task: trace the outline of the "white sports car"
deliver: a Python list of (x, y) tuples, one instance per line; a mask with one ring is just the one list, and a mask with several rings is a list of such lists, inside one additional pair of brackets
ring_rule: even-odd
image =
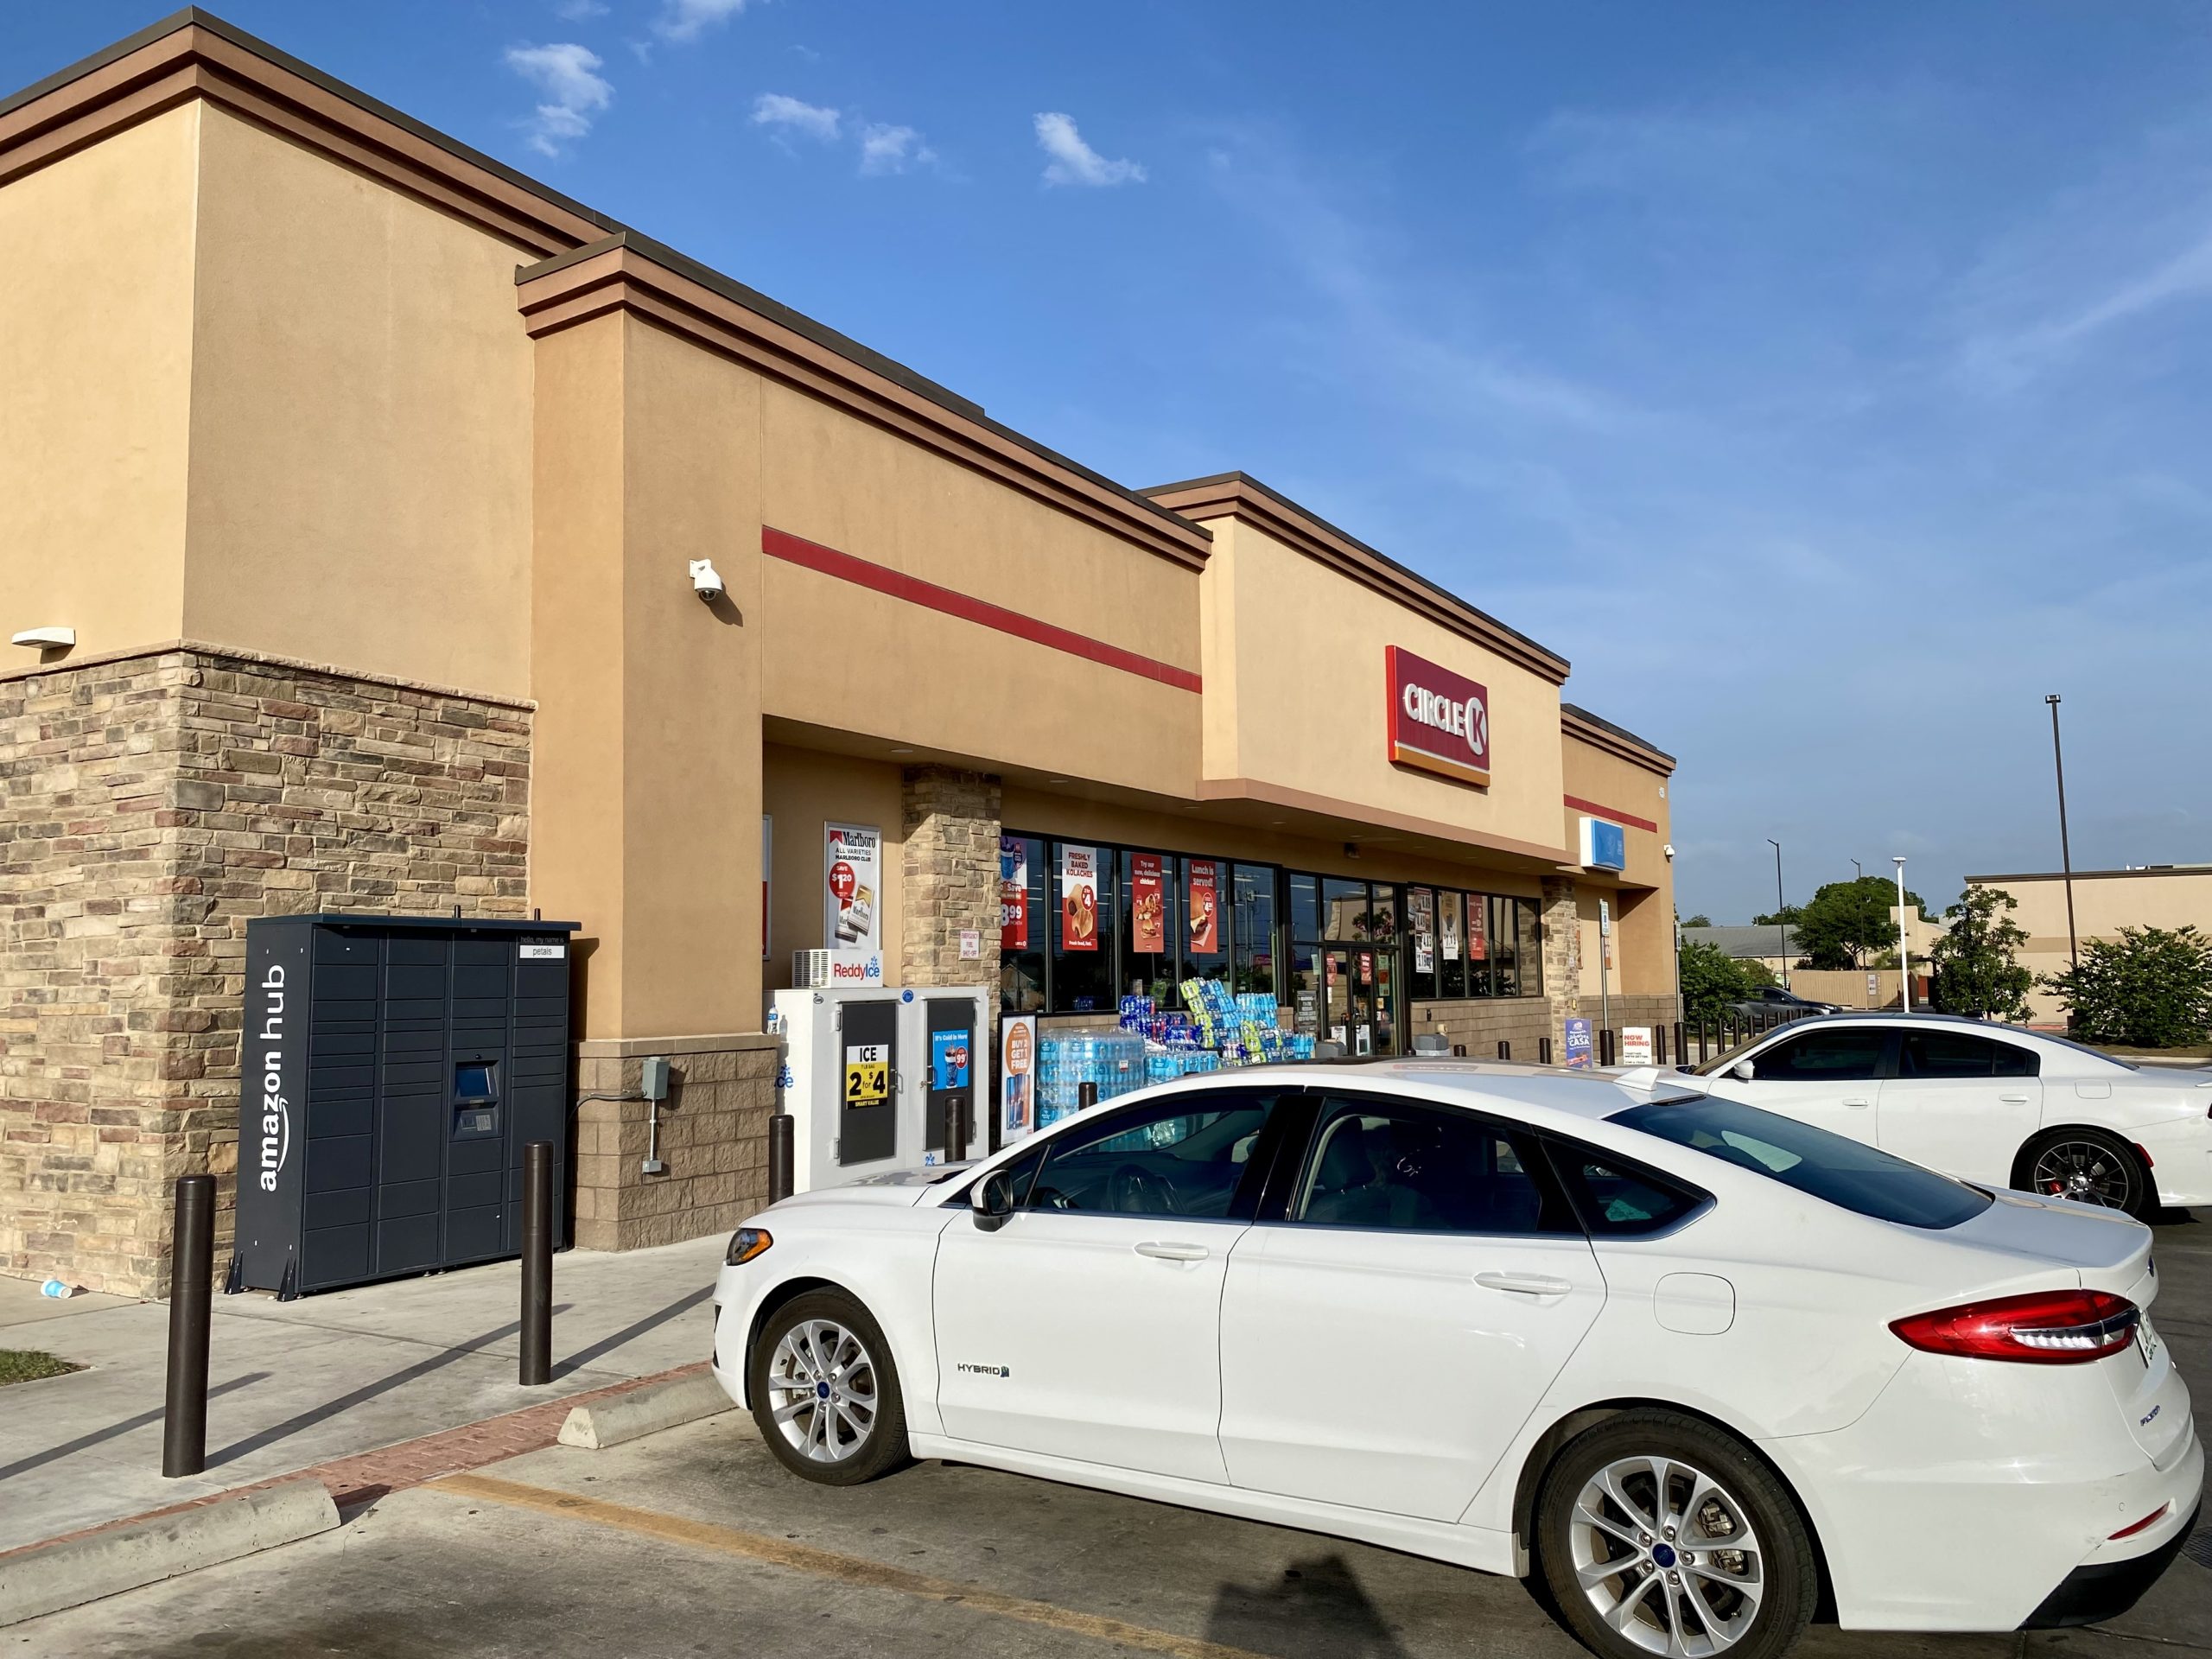
[(1873, 1014), (1829, 1016), (1791, 1023), (1695, 1069), (1711, 1092), (1811, 1123), (1961, 1179), (2114, 1207), (2141, 1217), (2163, 1206), (2212, 1205), (2212, 1071), (2140, 1067), (2047, 1033), (1938, 1014)]
[(734, 1235), (717, 1285), (714, 1373), (791, 1471), (823, 1484), (855, 1484), (916, 1456), (950, 1459), (1363, 1541), (1500, 1573), (1540, 1573), (1577, 1636), (1603, 1655), (1778, 1655), (1797, 1637), (1824, 1587), (1847, 1628), (1997, 1630), (2107, 1618), (2131, 1605), (2181, 1549), (2197, 1510), (2203, 1462), (2186, 1390), (2145, 1314), (2158, 1288), (2147, 1229), (2116, 1212), (1970, 1185), (1782, 1116), (1681, 1088), (1669, 1074), (1621, 1079), (1460, 1061), (1281, 1066), (1170, 1084), (1083, 1112), (982, 1163), (811, 1192), (772, 1206)]

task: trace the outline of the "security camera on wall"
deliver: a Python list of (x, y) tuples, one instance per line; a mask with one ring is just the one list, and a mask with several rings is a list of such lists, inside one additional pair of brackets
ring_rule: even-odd
[(721, 597), (725, 590), (723, 582), (709, 559), (690, 561), (689, 568), (694, 589), (703, 601), (710, 603)]
[(1671, 862), (1675, 856), (1675, 849), (1670, 842), (1662, 845), (1662, 856), (1668, 861)]

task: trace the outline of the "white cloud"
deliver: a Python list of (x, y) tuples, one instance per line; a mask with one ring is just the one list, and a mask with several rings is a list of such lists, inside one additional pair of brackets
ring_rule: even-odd
[(792, 97), (777, 93), (763, 93), (756, 99), (751, 118), (753, 124), (790, 130), (823, 142), (834, 141), (840, 136), (841, 117), (836, 109), (811, 105)]
[(680, 43), (694, 41), (708, 29), (743, 11), (747, 0), (665, 0), (662, 14), (653, 25), (654, 33), (665, 40)]
[(575, 42), (510, 47), (504, 56), (507, 66), (531, 83), (544, 96), (527, 125), (531, 146), (547, 156), (558, 156), (562, 143), (582, 138), (589, 130), (592, 115), (610, 105), (613, 90), (611, 83), (596, 73), (603, 66), (601, 57)]
[(610, 7), (602, 0), (555, 0), (554, 11), (564, 20), (574, 22), (588, 21), (607, 14)]
[(919, 132), (909, 126), (869, 123), (861, 129), (860, 171), (864, 175), (897, 174), (906, 171), (910, 166), (926, 166), (936, 162), (936, 153), (922, 142)]
[(1050, 159), (1043, 177), (1048, 183), (1106, 187), (1146, 181), (1147, 174), (1141, 164), (1125, 159), (1109, 161), (1099, 155), (1082, 137), (1072, 118), (1062, 112), (1039, 112), (1034, 118), (1035, 136)]

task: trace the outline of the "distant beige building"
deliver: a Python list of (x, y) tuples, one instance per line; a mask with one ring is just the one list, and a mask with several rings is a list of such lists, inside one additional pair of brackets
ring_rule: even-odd
[[(2073, 872), (2074, 939), (2081, 944), (2094, 939), (2116, 940), (2122, 927), (2177, 928), (2192, 925), (2212, 934), (2212, 863)], [(2069, 958), (2066, 876), (2059, 873), (1967, 875), (1968, 887), (1993, 887), (2010, 893), (2018, 904), (2011, 918), (2030, 935), (2018, 960), (2038, 977), (2066, 969)], [(2037, 1025), (2063, 1026), (2065, 1014), (2056, 998), (2038, 989), (2031, 995), (2031, 1020)]]

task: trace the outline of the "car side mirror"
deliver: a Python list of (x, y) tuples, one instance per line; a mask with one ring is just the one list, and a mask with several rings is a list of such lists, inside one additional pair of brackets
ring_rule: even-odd
[(1748, 1058), (1735, 1064), (1731, 1069), (1731, 1075), (1739, 1080), (1750, 1082), (1755, 1077), (1755, 1069), (1753, 1062)]
[(969, 1190), (969, 1203), (974, 1224), (982, 1230), (993, 1231), (1005, 1225), (1014, 1210), (1011, 1180), (1003, 1171), (994, 1171), (982, 1178)]

